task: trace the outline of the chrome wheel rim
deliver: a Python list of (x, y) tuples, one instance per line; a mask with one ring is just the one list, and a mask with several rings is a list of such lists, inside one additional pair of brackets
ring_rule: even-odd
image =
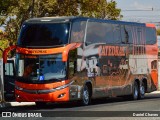
[(89, 102), (89, 93), (87, 89), (84, 89), (83, 94), (83, 100), (85, 104), (88, 104)]
[(142, 87), (141, 85), (140, 90), (141, 95), (144, 95), (145, 93), (145, 89), (143, 85)]
[(138, 88), (139, 87), (135, 86), (134, 91), (134, 99), (137, 99), (138, 97)]

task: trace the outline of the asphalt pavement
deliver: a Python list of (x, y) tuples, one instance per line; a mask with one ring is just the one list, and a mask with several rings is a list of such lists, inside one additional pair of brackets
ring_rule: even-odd
[[(13, 101), (7, 102), (8, 101), (2, 102), (1, 101), (0, 106), (1, 108), (15, 106), (28, 106), (35, 105), (35, 102), (18, 102), (11, 100)], [(146, 93), (147, 96), (149, 94), (151, 96), (155, 96), (155, 94), (160, 94), (160, 91), (155, 91), (151, 93)]]
[[(34, 102), (20, 102), (22, 103), (12, 101), (4, 103), (4, 107), (0, 109), (2, 115), (3, 112), (7, 111), (12, 114), (12, 120), (18, 117), (18, 115), (22, 115), (23, 119), (23, 120), (28, 118), (26, 117), (31, 117), (32, 114), (37, 114), (37, 117), (34, 116), (34, 119), (38, 119), (48, 120), (50, 119), (59, 120), (107, 120), (156, 120), (160, 120), (160, 91), (156, 91), (154, 92), (145, 94), (145, 98), (142, 100), (131, 101), (125, 100), (122, 98), (109, 98), (100, 100), (96, 100), (92, 101), (92, 104), (88, 106), (82, 106), (77, 103), (72, 102), (70, 103), (53, 103), (49, 104), (43, 108), (38, 108), (36, 107)], [(25, 114), (27, 116), (24, 118)], [(8, 117), (7, 120), (9, 120)]]

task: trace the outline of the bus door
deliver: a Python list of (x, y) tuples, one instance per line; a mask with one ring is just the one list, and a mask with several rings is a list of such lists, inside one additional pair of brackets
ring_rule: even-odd
[(4, 64), (4, 69), (3, 67), (4, 71), (4, 96), (6, 101), (9, 100), (13, 100), (14, 99), (14, 95), (15, 81), (15, 71), (14, 60), (12, 59), (9, 60), (8, 59), (6, 64)]
[(0, 59), (0, 102), (4, 102), (4, 94), (3, 93), (4, 89), (3, 84), (4, 86), (3, 79), (3, 61), (4, 60)]
[(157, 64), (157, 60), (153, 60), (151, 63), (151, 75), (153, 82), (157, 89), (158, 85), (158, 71)]

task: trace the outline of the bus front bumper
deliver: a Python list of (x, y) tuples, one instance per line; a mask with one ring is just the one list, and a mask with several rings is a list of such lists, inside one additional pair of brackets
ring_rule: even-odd
[(65, 101), (69, 101), (69, 88), (67, 87), (68, 88), (64, 88), (64, 89), (49, 93), (41, 94), (37, 93), (37, 94), (35, 93), (33, 94), (17, 90), (15, 90), (15, 95), (17, 103), (18, 102), (37, 102), (39, 101), (44, 102), (42, 101), (47, 102), (56, 102)]
[(46, 102), (64, 102), (69, 101), (70, 94), (69, 96), (70, 85), (73, 83), (68, 83), (70, 84), (66, 84), (62, 86), (58, 87), (54, 89), (43, 89), (39, 90), (33, 89), (28, 89), (17, 86), (15, 86), (15, 93), (16, 101), (21, 102), (39, 102), (37, 101)]

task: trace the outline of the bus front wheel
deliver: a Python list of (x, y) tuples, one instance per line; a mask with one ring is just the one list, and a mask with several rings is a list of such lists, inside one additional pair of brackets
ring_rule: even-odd
[(82, 105), (89, 105), (91, 101), (91, 97), (88, 86), (86, 85), (85, 85), (82, 91)]

